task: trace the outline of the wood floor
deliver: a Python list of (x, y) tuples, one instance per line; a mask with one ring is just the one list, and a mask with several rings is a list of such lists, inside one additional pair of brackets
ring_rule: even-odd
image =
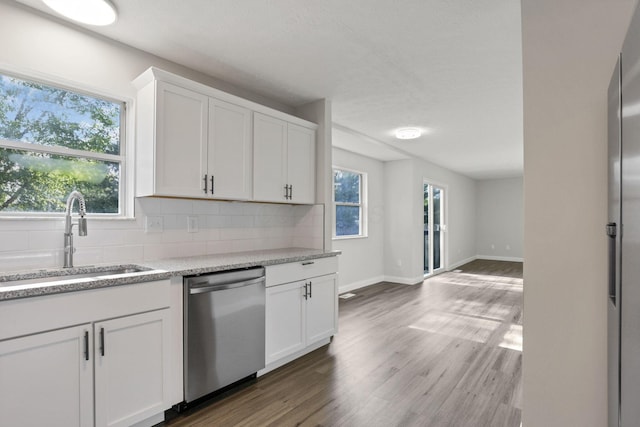
[(354, 291), (356, 296), (346, 300), (340, 299), (340, 329), (331, 344), (264, 376), (230, 396), (164, 423), (169, 426), (340, 426), (519, 427), (521, 410), (522, 324), (522, 264), (490, 261), (474, 261), (453, 272), (443, 273), (415, 286), (382, 283)]

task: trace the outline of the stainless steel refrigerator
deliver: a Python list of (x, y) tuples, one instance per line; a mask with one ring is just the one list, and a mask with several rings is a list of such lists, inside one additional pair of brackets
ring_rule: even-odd
[(606, 227), (609, 247), (608, 310), (608, 427), (636, 427), (640, 425), (640, 10), (636, 10), (625, 39), (608, 91), (608, 202), (608, 223)]

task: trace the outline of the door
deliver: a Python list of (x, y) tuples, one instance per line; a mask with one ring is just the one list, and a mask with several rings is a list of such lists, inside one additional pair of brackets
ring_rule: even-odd
[(204, 95), (164, 82), (157, 82), (156, 129), (156, 157), (155, 192), (159, 195), (190, 197), (206, 197), (204, 179), (207, 172), (208, 97)]
[(444, 270), (444, 245), (445, 241), (444, 236), (445, 227), (444, 220), (444, 197), (445, 193), (444, 188), (433, 185), (426, 182), (423, 185), (423, 192), (424, 210), (423, 214), (424, 252), (424, 276), (440, 272)]
[(307, 314), (306, 331), (307, 341), (306, 345), (309, 345), (320, 340), (331, 336), (336, 333), (337, 325), (337, 277), (334, 273), (333, 275), (315, 277), (305, 282), (308, 283)]
[(620, 115), (621, 104), (620, 91), (620, 59), (617, 64), (612, 77), (608, 92), (608, 218), (607, 235), (609, 259), (608, 264), (608, 291), (607, 296), (608, 336), (608, 427), (618, 427), (619, 412), (620, 342), (620, 302), (618, 297), (620, 290), (620, 244), (621, 240), (620, 231), (621, 218), (620, 213), (621, 189), (620, 181), (621, 165), (621, 148)]
[(209, 141), (208, 152), (209, 196), (224, 199), (239, 199), (246, 200), (251, 198), (252, 180), (251, 125), (251, 113), (248, 109), (215, 99), (209, 99)]
[(311, 129), (306, 128), (293, 124), (288, 124), (287, 143), (287, 184), (291, 186), (290, 193), (290, 200), (294, 203), (314, 204), (315, 200), (315, 131)]
[(287, 122), (258, 113), (254, 113), (254, 172), (253, 193), (255, 201), (287, 202), (285, 187), (287, 154), (286, 148), (287, 140)]
[(89, 352), (92, 335), (88, 324), (0, 342), (0, 412), (0, 423), (4, 426), (86, 426), (93, 425), (93, 353)]
[(168, 381), (169, 329), (169, 309), (164, 309), (146, 313), (119, 318), (94, 324), (95, 382), (96, 426), (129, 426), (162, 412), (169, 407)]
[(266, 338), (265, 342), (266, 348), (266, 364), (271, 363), (305, 348), (305, 315), (304, 282), (295, 282), (266, 288)]

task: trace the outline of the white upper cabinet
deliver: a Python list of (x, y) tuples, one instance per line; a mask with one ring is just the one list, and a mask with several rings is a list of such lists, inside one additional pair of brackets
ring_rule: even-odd
[[(207, 173), (208, 125), (209, 98), (203, 95), (165, 82), (157, 82), (156, 92), (157, 100), (155, 104), (155, 118), (151, 117), (148, 123), (140, 123), (151, 132), (155, 126), (155, 154), (154, 152), (154, 137), (143, 138), (139, 135), (137, 148), (139, 163), (150, 163), (138, 173), (139, 195), (153, 195), (199, 197), (204, 197), (204, 177)], [(139, 102), (139, 109), (153, 108), (153, 102)], [(149, 186), (155, 180), (155, 186)], [(139, 120), (143, 117), (139, 114)]]
[(290, 201), (294, 203), (307, 204), (311, 204), (315, 203), (315, 130), (289, 123), (287, 133), (287, 160), (288, 182), (291, 187), (290, 192)]
[(287, 122), (260, 114), (254, 113), (254, 199), (262, 201), (273, 201), (282, 202), (288, 200), (286, 184), (287, 148)]
[(254, 200), (260, 201), (308, 204), (313, 204), (315, 200), (315, 130), (291, 123), (259, 113), (254, 113)]
[(311, 204), (315, 201), (315, 124), (157, 69), (151, 68), (133, 81), (138, 90), (136, 124), (136, 196), (160, 196), (233, 200), (248, 200)]
[(209, 182), (208, 189), (210, 197), (226, 199), (250, 199), (252, 190), (251, 185), (252, 170), (251, 113), (249, 109), (215, 99), (209, 98), (209, 138), (207, 158)]

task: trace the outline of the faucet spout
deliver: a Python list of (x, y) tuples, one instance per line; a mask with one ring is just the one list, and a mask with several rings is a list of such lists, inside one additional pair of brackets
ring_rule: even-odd
[(73, 225), (71, 217), (74, 202), (77, 200), (79, 205), (78, 212), (80, 216), (78, 223), (78, 234), (81, 236), (87, 236), (86, 208), (84, 196), (78, 191), (72, 191), (67, 199), (65, 214), (64, 250), (64, 268), (68, 268), (73, 267), (73, 254), (75, 250), (73, 246), (73, 236), (72, 229)]

